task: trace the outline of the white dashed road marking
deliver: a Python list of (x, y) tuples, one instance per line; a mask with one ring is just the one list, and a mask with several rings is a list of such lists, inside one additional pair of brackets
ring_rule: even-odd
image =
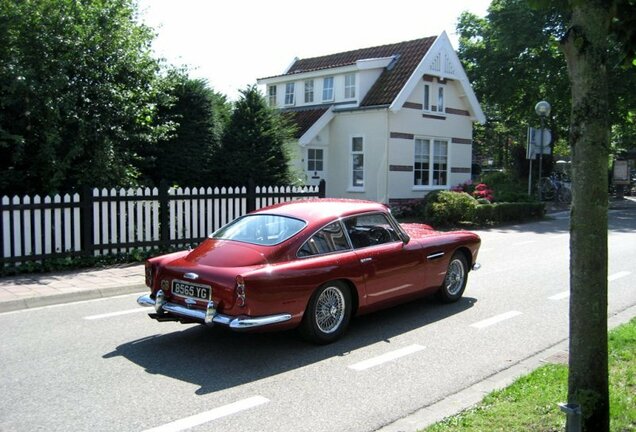
[(89, 316), (84, 317), (84, 319), (89, 320), (95, 320), (113, 317), (130, 314), (140, 312), (151, 312), (153, 309), (139, 307), (139, 308), (109, 313)]
[(145, 432), (176, 432), (195, 427), (223, 417), (256, 407), (269, 402), (269, 400), (261, 396), (254, 396), (208, 411), (185, 418), (160, 426), (144, 431)]
[(349, 368), (359, 371), (365, 370), (394, 360), (414, 353), (422, 350), (426, 347), (416, 344), (414, 344), (401, 349), (395, 350), (381, 355), (349, 366)]
[(494, 325), (500, 322), (517, 316), (522, 314), (522, 312), (516, 311), (510, 311), (490, 318), (473, 324), (470, 326), (472, 327), (480, 329)]
[(570, 292), (569, 291), (565, 291), (547, 298), (550, 300), (559, 300), (567, 298), (569, 298), (570, 294)]
[(632, 273), (628, 271), (622, 271), (608, 276), (608, 281), (613, 281), (630, 275)]

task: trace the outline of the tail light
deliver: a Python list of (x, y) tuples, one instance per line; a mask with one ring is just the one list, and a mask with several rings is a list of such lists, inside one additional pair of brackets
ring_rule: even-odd
[(153, 267), (149, 262), (145, 262), (145, 283), (148, 287), (152, 288), (153, 276), (154, 276)]
[(240, 307), (244, 307), (246, 303), (246, 296), (245, 283), (244, 278), (240, 275), (239, 274), (236, 278), (236, 285), (235, 290), (236, 294), (237, 302)]

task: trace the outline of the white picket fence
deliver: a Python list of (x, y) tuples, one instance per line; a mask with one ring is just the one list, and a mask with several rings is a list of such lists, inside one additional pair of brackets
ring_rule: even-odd
[(177, 188), (100, 189), (85, 190), (83, 194), (44, 196), (2, 197), (0, 208), (0, 232), (2, 248), (2, 264), (18, 263), (58, 256), (79, 255), (98, 255), (129, 252), (139, 248), (147, 249), (162, 246), (182, 246), (198, 243), (212, 232), (234, 219), (245, 214), (250, 210), (281, 202), (325, 195), (323, 186), (298, 186)]

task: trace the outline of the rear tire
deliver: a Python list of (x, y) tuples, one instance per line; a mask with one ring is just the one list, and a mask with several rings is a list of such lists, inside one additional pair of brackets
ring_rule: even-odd
[(438, 296), (442, 302), (449, 303), (458, 301), (462, 296), (467, 283), (468, 273), (468, 262), (464, 254), (460, 252), (456, 252), (450, 260), (444, 281), (438, 292)]
[(335, 341), (343, 335), (350, 321), (352, 308), (351, 293), (348, 286), (342, 282), (338, 281), (333, 281), (325, 284), (318, 288), (311, 298), (304, 315), (300, 328), (301, 335), (307, 340), (313, 343), (320, 344), (327, 344)]

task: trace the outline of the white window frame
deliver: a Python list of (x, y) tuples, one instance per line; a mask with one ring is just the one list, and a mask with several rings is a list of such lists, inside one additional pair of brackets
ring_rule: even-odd
[(345, 74), (344, 95), (344, 99), (355, 99), (356, 95), (356, 73)]
[[(326, 77), (323, 79), (322, 100), (324, 102), (329, 101), (333, 101), (334, 99), (334, 81), (335, 81), (333, 76), (329, 76), (331, 77)], [(327, 85), (328, 81), (330, 84), (329, 88)], [(327, 94), (327, 92), (328, 91), (331, 93)]]
[(285, 88), (285, 100), (284, 102), (286, 106), (290, 106), (295, 105), (295, 84), (296, 83), (292, 82), (290, 83), (286, 83)]
[[(364, 192), (365, 188), (365, 155), (364, 146), (365, 139), (363, 135), (352, 135), (349, 140), (349, 152), (348, 185), (348, 192)], [(354, 184), (354, 173), (360, 170), (362, 174), (361, 185)], [(362, 156), (362, 160), (361, 169), (355, 169), (354, 164), (357, 156)], [(362, 148), (361, 150), (354, 150), (354, 141), (357, 139), (361, 140)]]
[(314, 80), (312, 79), (304, 81), (304, 102), (307, 103), (313, 103), (314, 101)]
[[(308, 147), (307, 149), (306, 172), (312, 172), (316, 173), (320, 172), (324, 172), (324, 158), (325, 152), (323, 148), (312, 147)], [(317, 164), (320, 163), (320, 169), (317, 169)], [(313, 164), (313, 169), (311, 169), (310, 164)], [(311, 153), (314, 153), (312, 158)]]
[(441, 116), (446, 116), (445, 108), (446, 106), (445, 100), (446, 102), (445, 86), (438, 83), (434, 84), (429, 82), (424, 83), (423, 96), (423, 103), (422, 108), (424, 113), (430, 113)]
[(268, 96), (269, 106), (272, 107), (276, 107), (277, 105), (277, 86), (275, 85), (271, 85), (268, 89)]
[[(450, 175), (450, 144), (451, 140), (447, 138), (422, 136), (419, 136), (414, 138), (413, 151), (414, 158), (413, 169), (413, 190), (426, 190), (447, 189), (449, 185)], [(426, 184), (416, 184), (416, 151), (418, 142), (428, 142), (428, 165), (426, 169), (420, 171), (428, 171)], [(445, 157), (445, 167), (443, 171), (445, 174), (445, 184), (435, 184), (437, 175), (435, 175), (443, 170), (436, 169), (436, 159), (440, 157), (439, 152), (435, 153), (442, 145), (444, 143), (446, 151), (445, 154), (440, 156)]]

